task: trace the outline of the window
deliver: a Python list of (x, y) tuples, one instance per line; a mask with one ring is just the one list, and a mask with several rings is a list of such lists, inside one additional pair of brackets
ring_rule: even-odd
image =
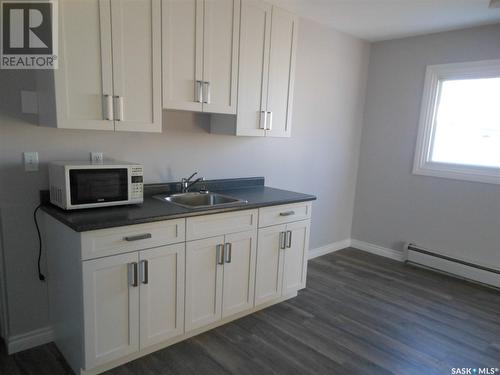
[(500, 184), (500, 60), (427, 66), (420, 121), (413, 172), (417, 174), (465, 180)]

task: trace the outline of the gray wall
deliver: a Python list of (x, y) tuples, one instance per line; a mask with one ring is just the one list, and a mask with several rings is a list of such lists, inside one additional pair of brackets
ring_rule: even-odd
[(371, 50), (364, 122), (353, 226), (353, 238), (400, 251), (404, 241), (413, 241), (429, 248), (439, 250), (454, 256), (477, 260), (500, 269), (500, 185), (450, 180), (435, 177), (417, 176), (411, 173), (418, 126), (420, 105), (426, 65), (500, 58), (500, 25), (491, 26), (403, 39), (373, 44)]
[[(31, 213), (38, 202), (38, 190), (48, 187), (46, 163), (52, 160), (87, 158), (89, 151), (103, 151), (107, 157), (145, 163), (145, 182), (174, 181), (197, 170), (208, 179), (215, 178), (250, 176), (266, 176), (266, 185), (315, 194), (320, 198), (313, 208), (311, 248), (350, 238), (362, 121), (366, 76), (368, 66), (369, 44), (331, 30), (309, 21), (300, 20), (292, 135), (292, 139), (277, 139), (245, 138), (208, 134), (209, 118), (205, 115), (177, 112), (164, 112), (164, 131), (161, 135), (126, 133), (112, 133), (93, 131), (74, 131), (45, 128), (34, 125), (36, 118), (19, 115), (19, 90), (32, 88), (31, 73), (0, 71), (0, 203), (8, 300), (10, 336), (48, 325), (47, 291), (44, 284), (37, 281), (36, 266), (37, 243)], [(23, 151), (39, 151), (41, 161), (41, 171), (37, 173), (24, 173), (21, 164)]]

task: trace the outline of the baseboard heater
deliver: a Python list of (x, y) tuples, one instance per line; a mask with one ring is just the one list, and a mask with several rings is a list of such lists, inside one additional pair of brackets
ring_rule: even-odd
[(461, 278), (495, 287), (500, 289), (500, 270), (491, 268), (465, 261), (457, 259), (444, 255), (432, 250), (424, 248), (412, 243), (407, 243), (404, 248), (405, 252), (405, 262), (457, 276)]

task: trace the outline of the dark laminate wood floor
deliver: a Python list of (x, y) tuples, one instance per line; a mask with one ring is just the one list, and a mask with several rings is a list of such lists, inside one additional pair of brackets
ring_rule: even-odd
[[(428, 271), (404, 265), (400, 263), (353, 249), (348, 249), (312, 260), (309, 265), (308, 286), (298, 297), (198, 336), (110, 371), (108, 375), (156, 374), (288, 374), (394, 374), (398, 375), (451, 374), (451, 367), (500, 367), (500, 292)], [(52, 343), (11, 356), (0, 354), (0, 374), (40, 374), (55, 375), (72, 373)]]

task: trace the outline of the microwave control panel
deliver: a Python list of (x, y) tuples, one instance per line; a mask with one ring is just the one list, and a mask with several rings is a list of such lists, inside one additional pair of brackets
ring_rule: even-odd
[(135, 166), (130, 168), (131, 180), (131, 199), (143, 199), (143, 167), (137, 166)]

